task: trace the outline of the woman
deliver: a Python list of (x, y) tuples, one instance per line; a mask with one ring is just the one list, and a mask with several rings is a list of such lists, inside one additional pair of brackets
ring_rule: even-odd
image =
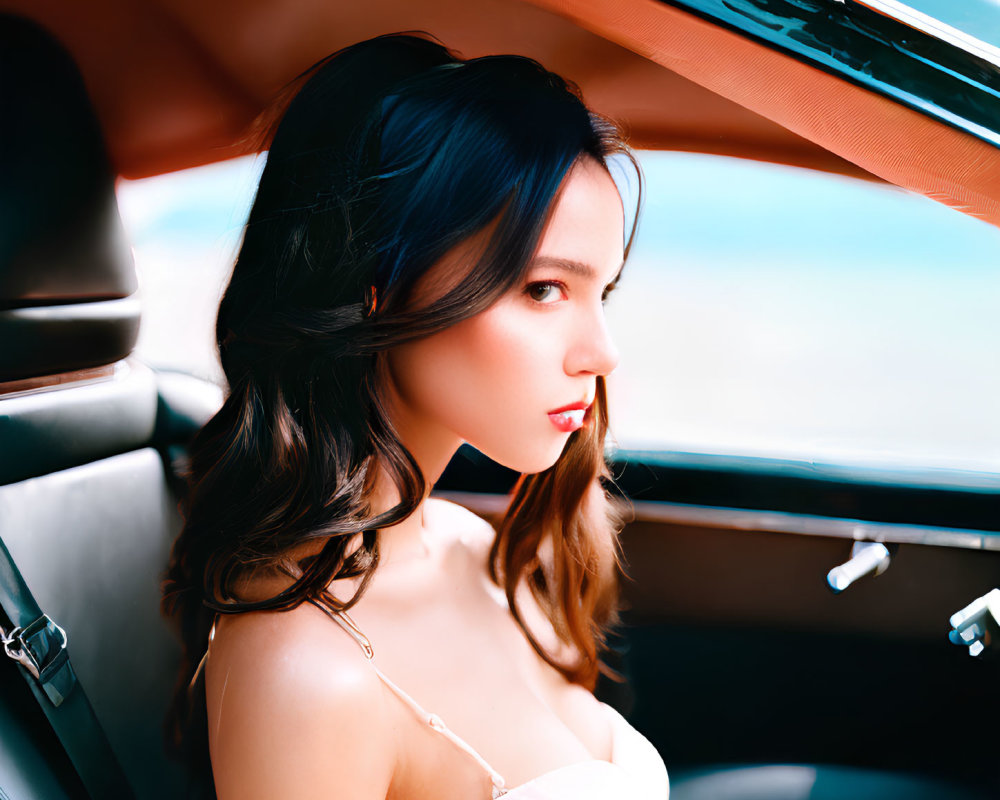
[[(627, 151), (612, 125), (590, 114), (572, 89), (529, 59), (507, 56), (462, 61), (426, 37), (397, 35), (370, 40), (338, 52), (307, 72), (277, 126), (230, 284), (220, 306), (217, 333), (230, 397), (192, 444), (190, 497), (165, 588), (165, 609), (180, 621), (187, 657), (171, 722), (175, 737), (212, 773), (219, 798), (419, 798), (666, 797), (666, 773), (656, 751), (618, 715), (592, 697), (607, 629), (616, 621), (616, 531), (604, 490), (605, 378), (618, 360), (604, 323), (602, 302), (617, 280), (625, 257), (623, 207), (605, 159)], [(427, 496), (462, 441), (523, 474), (498, 531), (460, 507)]]

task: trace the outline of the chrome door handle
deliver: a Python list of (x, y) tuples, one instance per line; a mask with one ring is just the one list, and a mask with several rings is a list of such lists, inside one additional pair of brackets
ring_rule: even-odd
[(979, 656), (1000, 632), (1000, 589), (994, 589), (977, 599), (960, 611), (952, 615), (949, 620), (953, 629), (949, 634), (949, 639), (956, 644), (968, 646), (970, 655)]
[(888, 549), (884, 544), (875, 542), (855, 542), (851, 551), (851, 558), (846, 562), (830, 570), (827, 576), (827, 583), (835, 593), (840, 593), (860, 578), (868, 574), (880, 575), (890, 564), (890, 554)]

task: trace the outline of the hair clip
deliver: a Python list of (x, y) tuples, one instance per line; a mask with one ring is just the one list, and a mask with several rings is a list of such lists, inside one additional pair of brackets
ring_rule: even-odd
[(377, 306), (377, 293), (375, 285), (371, 285), (367, 291), (365, 297), (365, 317), (370, 317), (375, 313)]

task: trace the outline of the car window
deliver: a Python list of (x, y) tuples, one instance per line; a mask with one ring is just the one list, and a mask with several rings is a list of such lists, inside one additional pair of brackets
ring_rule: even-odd
[[(952, 0), (908, 0), (904, 3), (894, 0), (878, 0), (873, 4), (883, 12), (905, 20), (910, 19), (915, 22), (923, 18), (929, 31), (939, 30), (943, 36), (951, 29), (986, 44), (1000, 48), (1000, 5), (994, 0), (963, 0), (959, 3)], [(912, 20), (914, 11), (919, 16)]]
[(1000, 297), (1000, 230), (930, 200), (884, 184), (760, 162), (694, 154), (648, 153), (642, 155), (648, 193), (635, 250), (608, 309), (623, 357), (613, 381), (615, 434), (623, 448), (732, 454), (852, 464), (906, 466), (1000, 472), (1000, 421), (994, 401), (1000, 391), (1000, 332), (994, 310)]
[(215, 349), (214, 324), (219, 300), (229, 277), (263, 163), (263, 157), (245, 157), (139, 180), (118, 180), (117, 195), (123, 223), (132, 244), (142, 301), (142, 316), (135, 354), (157, 368), (183, 371), (224, 384), (224, 379)]
[[(617, 291), (609, 299), (606, 313), (623, 358), (610, 382), (613, 433), (620, 448), (633, 451), (736, 455), (819, 463), (1000, 474), (1000, 417), (994, 408), (1000, 392), (1000, 330), (994, 315), (1000, 296), (1000, 229), (889, 185), (805, 169), (725, 157), (669, 152), (640, 153), (647, 186), (639, 234)], [(140, 181), (120, 181), (119, 194), (124, 221), (133, 241), (145, 307), (137, 352), (152, 364), (222, 380), (213, 349), (214, 312), (234, 256), (262, 159), (247, 158)], [(627, 175), (618, 181), (629, 194)]]

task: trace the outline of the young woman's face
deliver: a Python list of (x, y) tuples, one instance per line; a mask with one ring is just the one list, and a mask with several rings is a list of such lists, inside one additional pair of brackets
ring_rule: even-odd
[[(536, 255), (523, 281), (487, 310), (424, 339), (394, 348), (387, 359), (399, 409), (400, 432), (408, 446), (427, 446), (430, 440), (468, 443), (492, 459), (519, 472), (536, 473), (554, 465), (572, 432), (590, 421), (584, 410), (594, 400), (597, 378), (613, 371), (619, 357), (607, 331), (603, 302), (623, 263), (623, 208), (615, 184), (603, 167), (586, 157), (571, 169), (562, 185)], [(449, 281), (446, 275), (434, 275), (434, 270), (461, 271), (462, 266), (446, 259), (428, 275), (431, 284)]]

